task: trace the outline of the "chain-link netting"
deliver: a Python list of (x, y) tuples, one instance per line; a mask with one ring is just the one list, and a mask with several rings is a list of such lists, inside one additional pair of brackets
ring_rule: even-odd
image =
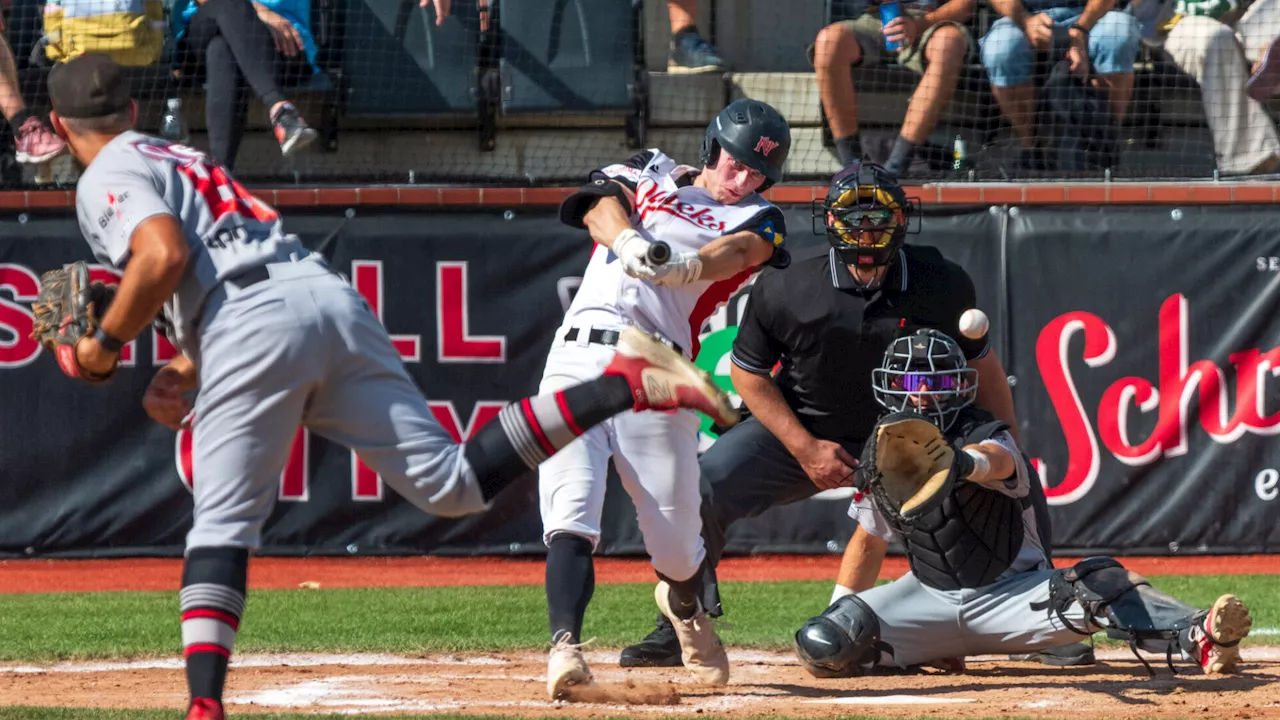
[[(776, 106), (793, 127), (787, 181), (822, 181), (855, 157), (883, 163), (908, 181), (1258, 177), (1280, 170), (1272, 91), (1280, 82), (1280, 0), (787, 0), (264, 0), (6, 0), (6, 35), (13, 62), (0, 55), (0, 107), (12, 128), (0, 147), (0, 178), (9, 185), (49, 179), (49, 159), (62, 145), (46, 123), (48, 69), (84, 51), (106, 52), (130, 67), (140, 105), (139, 129), (188, 141), (253, 181), (317, 183), (438, 183), (546, 185), (580, 181), (589, 170), (652, 146), (697, 165), (705, 127), (719, 109), (737, 97), (750, 96)], [(75, 177), (74, 163), (64, 155), (53, 162), (59, 180)]]

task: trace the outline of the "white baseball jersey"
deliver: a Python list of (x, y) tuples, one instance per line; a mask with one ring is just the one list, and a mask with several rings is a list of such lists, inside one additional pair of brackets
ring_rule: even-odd
[[(638, 232), (649, 241), (666, 241), (674, 254), (697, 251), (718, 237), (738, 231), (752, 230), (774, 244), (775, 250), (769, 264), (785, 268), (790, 256), (783, 247), (785, 228), (782, 212), (755, 192), (734, 205), (717, 204), (705, 190), (692, 185), (698, 169), (678, 163), (655, 148), (591, 174), (592, 181), (615, 180), (631, 190), (635, 197), (631, 219)], [(608, 327), (631, 324), (680, 345), (690, 357), (696, 357), (698, 336), (705, 320), (749, 280), (756, 267), (719, 282), (700, 281), (681, 286), (659, 286), (650, 281), (628, 277), (612, 250), (596, 245), (579, 289), (567, 313), (562, 329), (588, 325)]]
[(194, 334), (206, 296), (221, 280), (251, 268), (287, 258), (292, 253), (306, 253), (297, 237), (285, 234), (277, 211), (248, 192), (223, 169), (198, 150), (132, 131), (119, 135), (106, 145), (78, 181), (76, 202), (79, 225), (97, 260), (122, 271), (130, 259), (130, 241), (135, 231), (146, 219), (165, 214), (178, 219), (190, 252), (187, 269), (173, 297), (165, 304), (164, 317), (175, 333), (171, 338), (188, 356), (196, 341)]

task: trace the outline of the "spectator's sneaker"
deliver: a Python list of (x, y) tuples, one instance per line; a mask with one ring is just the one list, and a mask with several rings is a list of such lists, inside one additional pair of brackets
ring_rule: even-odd
[(307, 125), (294, 106), (290, 103), (284, 103), (272, 116), (272, 123), (275, 136), (281, 147), (282, 154), (286, 157), (290, 157), (303, 149), (317, 139), (318, 133)]
[(1272, 96), (1280, 85), (1280, 43), (1273, 42), (1267, 49), (1246, 84), (1246, 94), (1254, 100), (1261, 102)]
[(16, 145), (16, 158), (19, 163), (28, 164), (42, 164), (62, 154), (66, 149), (66, 143), (60, 138), (46, 125), (39, 119), (35, 117), (29, 117), (18, 129), (15, 135)]
[(1181, 639), (1182, 651), (1200, 665), (1205, 674), (1228, 673), (1234, 671), (1240, 659), (1238, 644), (1250, 632), (1252, 621), (1248, 608), (1233, 594), (1224, 594), (1218, 598), (1212, 606), (1195, 625), (1185, 631)]
[(699, 34), (696, 29), (688, 28), (680, 31), (672, 38), (668, 68), (668, 72), (674, 74), (687, 74), (718, 71), (725, 71), (725, 65), (716, 48)]

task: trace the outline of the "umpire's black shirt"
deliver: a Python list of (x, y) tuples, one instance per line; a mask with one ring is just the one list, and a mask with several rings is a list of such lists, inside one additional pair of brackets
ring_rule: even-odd
[(788, 270), (765, 269), (753, 285), (732, 351), (731, 360), (743, 370), (767, 376), (780, 360), (782, 366), (774, 379), (789, 406), (808, 430), (819, 438), (861, 442), (866, 438), (882, 410), (872, 393), (872, 370), (882, 364), (884, 352), (893, 339), (922, 328), (938, 329), (956, 339), (969, 359), (981, 357), (989, 350), (986, 338), (976, 341), (963, 337), (958, 330), (959, 315), (976, 304), (974, 283), (966, 272), (931, 246), (904, 246), (877, 291), (858, 290), (847, 267), (831, 253), (795, 263)]

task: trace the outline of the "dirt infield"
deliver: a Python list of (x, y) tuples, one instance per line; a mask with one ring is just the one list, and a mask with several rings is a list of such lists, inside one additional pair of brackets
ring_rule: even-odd
[[(481, 585), (536, 585), (544, 582), (545, 564), (544, 558), (459, 558), (417, 557), (401, 558), (257, 558), (250, 564), (249, 587), (260, 589), (293, 589), (305, 582), (316, 582), (322, 587), (419, 587)], [(182, 561), (174, 559), (121, 559), (115, 560), (0, 560), (0, 593), (179, 590)], [(800, 580), (834, 580), (840, 561), (839, 555), (761, 555), (723, 560), (716, 571), (721, 580), (729, 582)], [(1123, 557), (1124, 566), (1144, 575), (1271, 574), (1280, 571), (1280, 558), (1273, 555), (1243, 556)], [(595, 570), (598, 583), (652, 582), (654, 574), (647, 560), (596, 557)], [(880, 576), (885, 579), (897, 578), (908, 570), (905, 557), (886, 557)], [(1055, 558), (1059, 568), (1075, 562), (1075, 558)]]
[[(714, 689), (694, 686), (683, 669), (620, 669), (614, 653), (587, 652), (599, 685), (593, 703), (552, 703), (546, 698), (545, 656), (539, 653), (436, 655), (417, 658), (386, 656), (250, 656), (235, 659), (226, 697), (232, 711), (281, 712), (413, 713), (458, 712), (530, 717), (558, 716), (589, 717), (700, 715), (809, 717), (862, 714), (890, 717), (937, 717), (958, 718), (1016, 716), (1255, 718), (1280, 716), (1280, 650), (1252, 649), (1241, 674), (1231, 676), (1173, 675), (1153, 656), (1158, 675), (1152, 680), (1125, 650), (1104, 651), (1096, 667), (1061, 669), (991, 659), (971, 660), (965, 674), (886, 675), (854, 680), (816, 680), (803, 671), (790, 655), (732, 651), (733, 675), (728, 688)], [(47, 667), (0, 666), (0, 703), (111, 708), (182, 708), (187, 697), (180, 659), (124, 663), (66, 664)]]

